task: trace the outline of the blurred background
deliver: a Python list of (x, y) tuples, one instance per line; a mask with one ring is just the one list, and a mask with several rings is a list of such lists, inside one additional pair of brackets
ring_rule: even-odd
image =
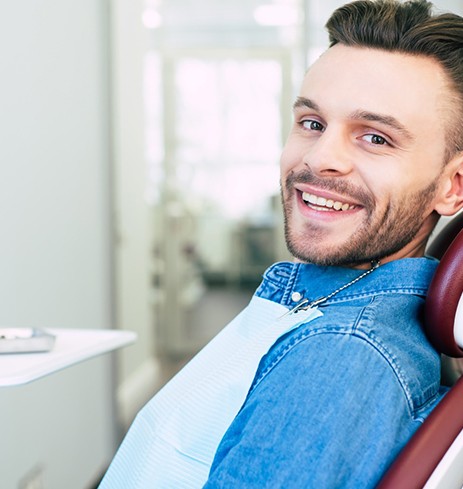
[[(275, 261), (289, 259), (284, 245), (279, 197), (279, 156), (291, 122), (291, 107), (306, 68), (328, 45), (323, 26), (331, 12), (344, 2), (331, 0), (205, 0), (28, 0), (15, 2), (0, 0), (0, 217), (0, 325), (51, 328), (111, 328), (137, 331), (138, 343), (115, 354), (100, 357), (24, 386), (0, 389), (0, 488), (7, 489), (89, 489), (95, 487), (138, 409), (247, 303), (265, 268)], [(434, 2), (440, 8), (463, 14), (463, 0)]]

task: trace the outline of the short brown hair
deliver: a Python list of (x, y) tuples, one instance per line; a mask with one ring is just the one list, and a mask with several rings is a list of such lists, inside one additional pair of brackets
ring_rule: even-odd
[(463, 150), (463, 18), (455, 14), (447, 13), (436, 15), (432, 13), (432, 3), (422, 0), (412, 0), (401, 3), (397, 0), (358, 0), (343, 6), (334, 11), (326, 25), (329, 35), (330, 47), (338, 43), (349, 46), (368, 47), (389, 51), (430, 57), (438, 61), (448, 76), (452, 88), (458, 97), (457, 114), (453, 121), (454, 125), (447, 136), (447, 158)]

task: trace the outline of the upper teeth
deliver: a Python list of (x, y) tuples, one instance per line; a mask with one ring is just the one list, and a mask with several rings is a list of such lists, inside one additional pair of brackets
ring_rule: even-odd
[(302, 195), (303, 200), (311, 204), (321, 207), (338, 210), (344, 211), (352, 209), (356, 206), (350, 204), (332, 200), (333, 199), (328, 199), (314, 195), (309, 193), (303, 192)]

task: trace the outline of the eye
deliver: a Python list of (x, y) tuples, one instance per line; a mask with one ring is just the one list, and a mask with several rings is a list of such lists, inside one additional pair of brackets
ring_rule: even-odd
[(300, 122), (300, 124), (306, 129), (312, 131), (318, 131), (322, 132), (324, 130), (324, 126), (319, 122), (315, 120), (307, 119)]
[(364, 136), (364, 140), (365, 139), (372, 144), (377, 145), (385, 145), (389, 144), (387, 140), (383, 137), (376, 134), (368, 134)]

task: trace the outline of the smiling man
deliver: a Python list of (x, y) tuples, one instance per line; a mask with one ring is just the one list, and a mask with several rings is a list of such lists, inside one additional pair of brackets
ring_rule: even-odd
[(428, 2), (365, 1), (354, 2), (335, 11), (327, 25), (332, 45), (308, 70), (294, 106), (294, 124), (281, 157), (281, 186), (287, 245), (297, 261), (276, 264), (269, 268), (249, 307), (140, 412), (103, 482), (102, 488), (198, 488), (295, 488), (373, 488), (396, 455), (439, 401), (440, 360), (423, 333), (421, 316), (424, 299), (437, 262), (424, 256), (426, 242), (441, 215), (452, 215), (463, 207), (463, 18), (450, 14), (432, 16)]
[(336, 44), (323, 55), (308, 72), (294, 107), (295, 124), (286, 145), (281, 162), (287, 244), (293, 255), (303, 261), (326, 265), (363, 266), (378, 259), (384, 263), (398, 258), (422, 256), (428, 236), (435, 225), (439, 214), (452, 215), (459, 206), (458, 192), (450, 196), (444, 192), (459, 168), (461, 156), (456, 154), (455, 161), (446, 161), (454, 149), (447, 147), (447, 135), (459, 121), (459, 115), (450, 110), (456, 95), (444, 70), (436, 59), (376, 49)]
[(432, 17), (428, 2), (358, 1), (336, 10), (328, 22), (331, 46), (307, 72), (294, 107), (294, 124), (281, 157), (281, 184), (287, 246), (299, 263), (277, 264), (267, 271), (257, 295), (299, 310), (317, 306), (323, 315), (294, 329), (279, 338), (262, 359), (246, 400), (219, 445), (206, 488), (373, 488), (396, 455), (439, 400), (439, 358), (425, 338), (420, 320), (425, 294), (437, 263), (423, 256), (427, 240), (440, 215), (452, 215), (463, 206), (463, 19), (453, 14)]

